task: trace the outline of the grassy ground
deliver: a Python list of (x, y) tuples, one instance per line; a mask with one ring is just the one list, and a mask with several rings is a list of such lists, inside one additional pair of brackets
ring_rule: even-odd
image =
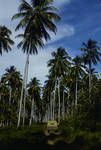
[(30, 127), (26, 127), (17, 129), (13, 127), (14, 128), (6, 128), (0, 129), (0, 150), (9, 150), (7, 149), (14, 150), (31, 150), (35, 149), (35, 150), (39, 149), (48, 150), (101, 150), (101, 132), (93, 132), (95, 133), (84, 131), (76, 131), (70, 132), (72, 133), (66, 132), (64, 134), (64, 129), (63, 132), (61, 127), (60, 131), (61, 130), (60, 134), (56, 135), (57, 134), (51, 133), (49, 136), (45, 135), (45, 130), (46, 126), (44, 125), (38, 125), (34, 124), (34, 125), (29, 128)]

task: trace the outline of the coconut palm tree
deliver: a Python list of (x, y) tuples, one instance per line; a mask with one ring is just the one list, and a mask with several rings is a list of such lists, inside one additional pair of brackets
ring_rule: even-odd
[(47, 75), (48, 78), (45, 82), (44, 88), (43, 91), (43, 100), (45, 103), (45, 107), (43, 107), (47, 109), (45, 110), (46, 114), (46, 120), (51, 120), (49, 119), (54, 120), (54, 109), (53, 102), (54, 104), (53, 100), (54, 102), (53, 97), (54, 83), (56, 82), (54, 80), (51, 76), (50, 74), (48, 77)]
[[(28, 73), (29, 55), (37, 53), (37, 49), (40, 47), (43, 47), (44, 43), (44, 40), (46, 40), (46, 41), (50, 39), (50, 35), (49, 33), (50, 31), (56, 33), (56, 28), (55, 21), (59, 20), (60, 18), (55, 12), (56, 10), (52, 5), (53, 0), (31, 0), (31, 2), (29, 3), (24, 0), (22, 0), (18, 10), (18, 13), (14, 15), (12, 19), (20, 19), (20, 20), (16, 28), (16, 30), (19, 30), (20, 28), (24, 28), (23, 40), (22, 40), (18, 46), (21, 47), (22, 47), (23, 51), (27, 53), (27, 61), (26, 61), (23, 85), (21, 95), (20, 105), (19, 109), (18, 126), (20, 125), (20, 120), (22, 104), (23, 94), (24, 89), (25, 87), (24, 103), (25, 104), (26, 95), (26, 89)], [(24, 104), (24, 107), (26, 106)], [(25, 115), (25, 112), (24, 113)]]
[[(7, 68), (5, 73), (2, 77), (1, 79), (1, 83), (5, 85), (9, 91), (9, 95), (7, 96), (7, 100), (6, 102), (10, 105), (8, 106), (10, 110), (13, 108), (13, 113), (15, 113), (17, 118), (17, 112), (18, 105), (19, 93), (21, 89), (22, 80), (19, 70), (18, 72), (14, 66), (9, 67), (11, 68)], [(10, 114), (9, 117), (11, 117)], [(10, 113), (11, 115), (11, 112)]]
[(13, 39), (12, 41), (10, 37), (12, 33), (6, 26), (1, 26), (0, 24), (0, 55), (2, 55), (3, 51), (7, 52), (11, 51), (11, 47), (14, 43)]
[(28, 92), (31, 98), (32, 103), (31, 106), (31, 112), (29, 125), (33, 124), (32, 123), (33, 118), (35, 122), (35, 115), (36, 111), (35, 113), (36, 109), (35, 111), (35, 106), (38, 107), (40, 103), (40, 90), (41, 92), (39, 80), (36, 79), (38, 78), (33, 78), (28, 85)]
[(89, 73), (89, 96), (90, 98), (91, 90), (91, 75), (92, 65), (96, 65), (98, 61), (101, 61), (100, 56), (101, 58), (101, 52), (99, 52), (100, 48), (97, 44), (97, 42), (91, 39), (90, 39), (86, 42), (88, 43), (83, 43), (81, 50), (83, 53), (83, 60), (86, 65), (88, 65)]
[(58, 90), (58, 120), (60, 123), (60, 117), (61, 103), (60, 94), (61, 80), (62, 76), (65, 76), (67, 74), (68, 68), (70, 65), (70, 58), (68, 54), (65, 50), (65, 49), (61, 47), (57, 49), (57, 51), (52, 53), (53, 58), (50, 60), (49, 59), (48, 66), (49, 67), (50, 67), (49, 73), (53, 75), (51, 76), (53, 76), (55, 81), (57, 81), (58, 85), (57, 84)]
[[(63, 76), (62, 75), (61, 82), (61, 95), (63, 96), (61, 96), (63, 100), (62, 101), (62, 119), (64, 120), (66, 116), (66, 109), (68, 113), (68, 107), (67, 109), (68, 101), (68, 97), (69, 93), (68, 82), (67, 83), (68, 77), (67, 78), (68, 73), (67, 71), (67, 75)], [(70, 71), (70, 68), (69, 69)]]
[(73, 75), (75, 79), (75, 107), (77, 107), (77, 102), (78, 104), (77, 99), (78, 85), (78, 82), (81, 77), (82, 79), (82, 77), (85, 73), (85, 69), (84, 71), (85, 68), (83, 64), (82, 66), (82, 58), (80, 56), (76, 56), (73, 60), (73, 65), (72, 63), (73, 66), (71, 68), (71, 77)]
[(56, 24), (55, 26), (54, 21), (56, 21), (60, 19), (60, 18), (56, 13), (56, 8), (52, 6), (53, 0), (31, 0), (31, 2), (30, 3), (26, 2), (28, 1), (22, 0), (18, 10), (18, 13), (13, 16), (12, 19), (20, 19), (20, 20), (16, 28), (16, 30), (19, 30), (19, 28), (24, 28), (24, 32), (25, 34), (30, 33), (30, 35), (33, 30), (34, 37), (36, 35), (38, 39), (38, 37), (45, 38), (45, 40), (51, 39), (50, 38), (50, 36), (49, 31), (57, 33), (56, 32)]
[(18, 122), (17, 126), (21, 125), (20, 124), (20, 119), (21, 115), (22, 103), (24, 97), (23, 108), (24, 106), (23, 119), (23, 124), (24, 126), (25, 118), (25, 107), (26, 101), (27, 87), (26, 89), (27, 85), (28, 74), (29, 60), (29, 55), (33, 54), (37, 54), (38, 52), (37, 48), (43, 47), (43, 43), (41, 39), (39, 38), (37, 39), (32, 32), (30, 36), (29, 32), (27, 35), (26, 33), (26, 37), (24, 34), (20, 34), (16, 37), (18, 37), (22, 38), (21, 42), (18, 44), (18, 48), (22, 47), (22, 51), (27, 54), (27, 56), (24, 72), (24, 76), (22, 85), (21, 96), (19, 109)]
[(12, 102), (12, 93), (14, 98), (14, 94), (18, 91), (19, 91), (19, 90), (21, 86), (21, 80), (22, 82), (21, 76), (19, 70), (18, 72), (14, 66), (9, 67), (11, 68), (7, 68), (5, 71), (7, 72), (2, 76), (1, 81), (3, 84), (4, 82), (6, 86), (7, 85), (9, 89), (9, 106)]

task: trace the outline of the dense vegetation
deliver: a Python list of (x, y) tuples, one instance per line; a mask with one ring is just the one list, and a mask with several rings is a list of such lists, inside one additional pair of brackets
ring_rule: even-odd
[[(39, 81), (35, 76), (27, 85), (26, 95), (25, 116), (25, 125), (30, 125), (34, 122), (46, 122), (51, 119), (59, 122), (64, 121), (68, 122), (67, 124), (76, 129), (82, 129), (93, 130), (101, 128), (101, 108), (100, 110), (101, 104), (101, 99), (100, 95), (101, 91), (101, 79), (100, 75), (95, 72), (94, 68), (90, 68), (90, 72), (87, 64), (86, 66), (84, 59), (85, 53), (72, 59), (66, 51), (65, 49), (60, 47), (56, 51), (52, 53), (52, 59), (48, 61), (49, 73), (47, 80), (42, 88)], [(18, 116), (19, 106), (19, 101), (21, 92), (22, 82), (22, 76), (18, 70), (13, 66), (5, 70), (5, 74), (1, 76), (0, 93), (0, 125), (4, 127), (9, 126), (16, 125)], [(23, 123), (24, 109), (24, 102), (23, 104), (21, 114), (21, 124)], [(88, 42), (92, 42), (92, 45), (94, 41), (89, 40)], [(97, 58), (91, 58), (93, 63), (93, 59)], [(90, 83), (88, 82), (90, 77)], [(90, 75), (89, 77), (89, 73), (91, 73)], [(25, 88), (24, 91), (25, 94)]]
[[(27, 150), (40, 149), (42, 148), (46, 150), (68, 150), (66, 149), (73, 150), (100, 150), (101, 148), (101, 132), (93, 132), (95, 133), (90, 132), (78, 131), (69, 133), (69, 132), (64, 134), (64, 132), (61, 132), (58, 136), (54, 134), (50, 134), (49, 136), (46, 136), (44, 132), (46, 126), (43, 124), (34, 124), (29, 128), (28, 126), (17, 129), (18, 128), (8, 128), (0, 129), (0, 148), (2, 149), (6, 149), (6, 150), (10, 149), (13, 150), (11, 149), (19, 150), (17, 149), (23, 150)], [(62, 131), (61, 128), (60, 130)]]

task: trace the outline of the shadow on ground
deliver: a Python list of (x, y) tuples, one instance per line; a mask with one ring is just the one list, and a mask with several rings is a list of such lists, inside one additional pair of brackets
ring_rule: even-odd
[(68, 143), (62, 140), (59, 140), (52, 145), (48, 144), (49, 139), (54, 141), (56, 137), (56, 135), (52, 135), (46, 136), (45, 135), (40, 133), (41, 134), (37, 133), (31, 133), (31, 135), (20, 139), (13, 138), (15, 139), (4, 141), (0, 141), (0, 150), (101, 150), (101, 144), (95, 144), (92, 148), (92, 145), (89, 149), (85, 144), (83, 139), (81, 138), (83, 137), (78, 137), (73, 141), (75, 142), (69, 143)]

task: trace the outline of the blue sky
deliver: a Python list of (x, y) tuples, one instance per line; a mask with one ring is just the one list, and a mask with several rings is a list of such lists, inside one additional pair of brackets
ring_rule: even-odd
[[(101, 1), (99, 0), (55, 0), (54, 5), (58, 8), (58, 12), (61, 17), (61, 21), (57, 24), (57, 34), (55, 35), (51, 35), (52, 39), (48, 42), (43, 50), (39, 50), (39, 54), (38, 55), (30, 56), (29, 77), (28, 76), (29, 79), (36, 76), (43, 83), (45, 80), (48, 73), (47, 62), (51, 57), (51, 52), (55, 50), (59, 47), (61, 46), (65, 48), (72, 57), (73, 57), (80, 53), (80, 48), (82, 44), (82, 42), (86, 42), (89, 38), (91, 38), (97, 41), (100, 46), (101, 46)], [(17, 11), (17, 10), (20, 0), (0, 0), (0, 23), (1, 25), (5, 25), (12, 30), (13, 34), (12, 37), (15, 41), (15, 44), (12, 49), (12, 52), (7, 53), (9, 54), (4, 53), (2, 57), (0, 55), (0, 76), (2, 76), (5, 71), (6, 68), (12, 65), (15, 65), (17, 69), (21, 71), (22, 75), (23, 73), (26, 57), (21, 51), (21, 49), (17, 49), (18, 40), (14, 38), (16, 34), (14, 30), (16, 26), (16, 21), (11, 22), (11, 18)], [(101, 73), (101, 64), (97, 65), (99, 66), (95, 66), (97, 71)]]

